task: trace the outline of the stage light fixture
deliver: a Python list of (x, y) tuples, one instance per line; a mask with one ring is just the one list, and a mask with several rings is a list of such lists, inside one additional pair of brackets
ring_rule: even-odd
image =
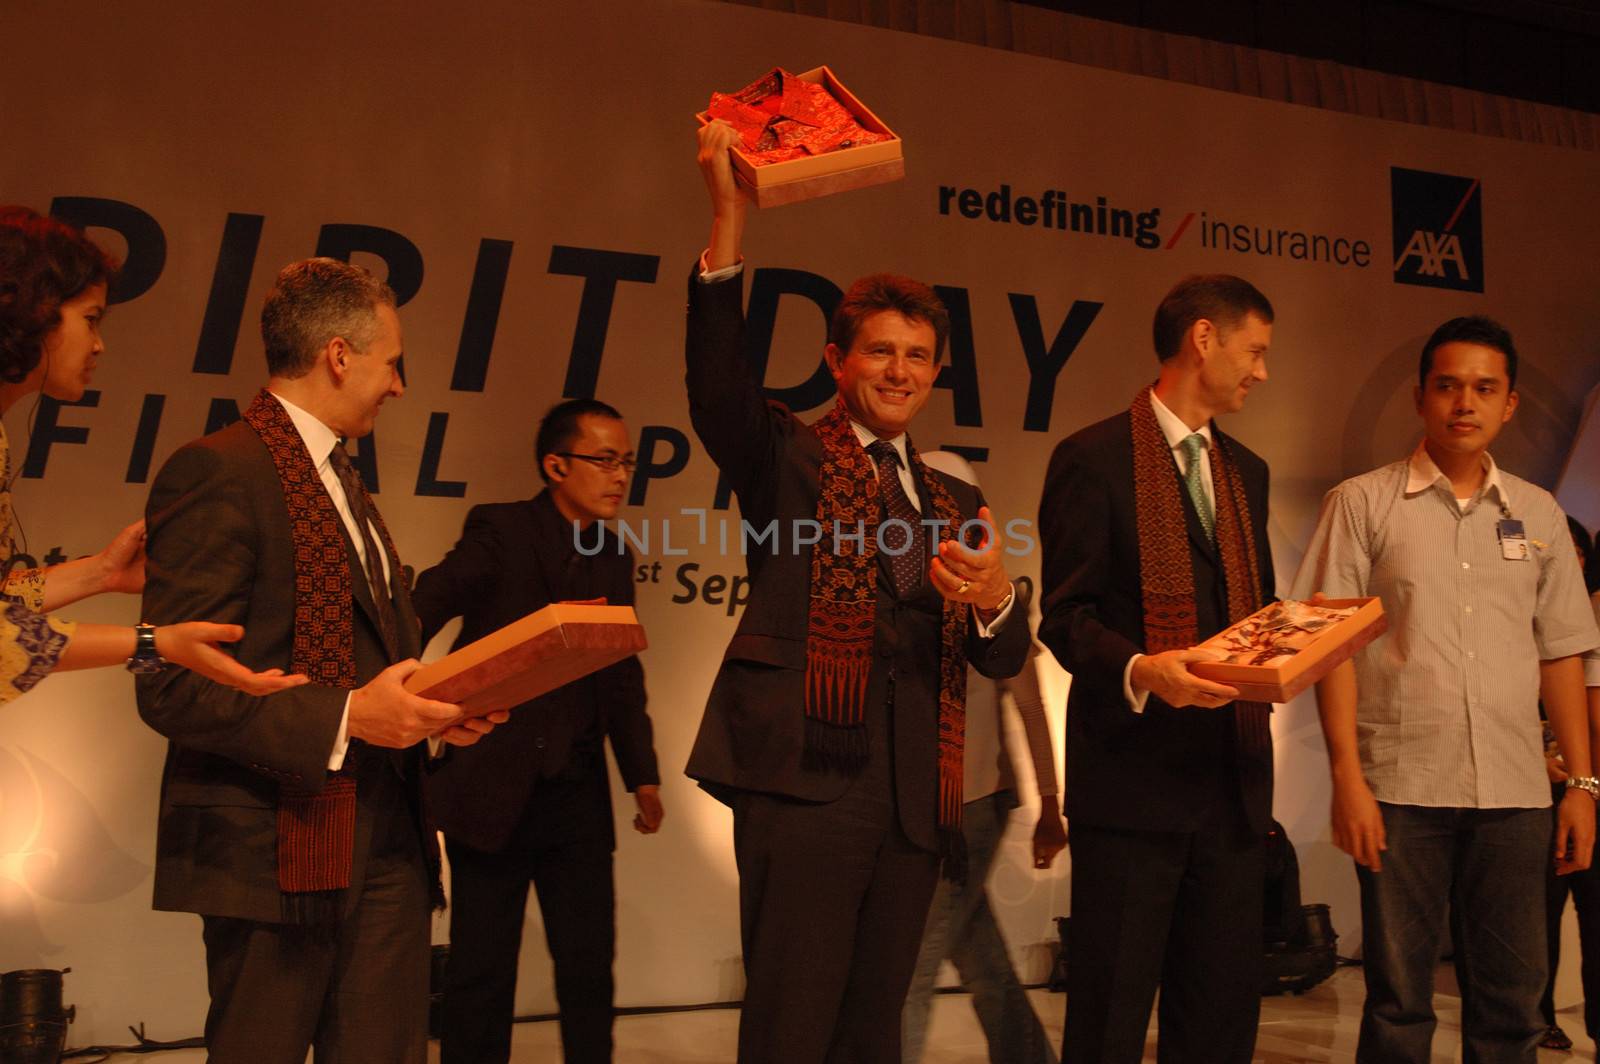
[(75, 1006), (62, 1007), (63, 977), (70, 969), (20, 969), (0, 974), (0, 1059), (9, 1064), (58, 1064), (65, 1044), (68, 1026), (75, 1018)]

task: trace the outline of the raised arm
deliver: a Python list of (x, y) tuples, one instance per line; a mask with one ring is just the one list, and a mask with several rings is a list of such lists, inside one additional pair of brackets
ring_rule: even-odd
[(740, 265), (745, 201), (734, 182), (728, 148), (737, 138), (728, 124), (717, 120), (700, 129), (697, 159), (712, 202), (711, 240), (702, 260), (697, 260), (690, 276), (686, 344), (686, 379), (691, 421), (698, 437), (737, 493), (746, 518), (754, 519), (766, 508), (760, 504), (770, 493), (779, 437), (791, 428), (793, 419), (781, 405), (768, 403), (752, 374), (743, 349), (742, 270), (721, 278), (707, 272)]
[(739, 191), (734, 179), (729, 151), (740, 138), (733, 127), (722, 119), (716, 119), (699, 130), (697, 159), (712, 203), (712, 222), (704, 265), (707, 270), (714, 271), (742, 263), (742, 239), (748, 201)]

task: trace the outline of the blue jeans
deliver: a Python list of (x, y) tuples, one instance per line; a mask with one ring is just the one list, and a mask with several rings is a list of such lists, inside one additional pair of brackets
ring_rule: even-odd
[(967, 883), (961, 887), (941, 878), (934, 897), (910, 989), (903, 1010), (902, 1058), (905, 1064), (917, 1064), (922, 1058), (932, 994), (941, 962), (948, 957), (955, 965), (986, 1035), (992, 1064), (1056, 1064), (1056, 1057), (1012, 966), (1006, 944), (989, 905), (984, 885), (1011, 810), (1018, 805), (1014, 791), (1007, 790), (964, 804), (962, 822), (968, 860)]
[(1427, 1064), (1436, 1021), (1432, 1005), (1434, 974), (1447, 921), (1454, 931), (1455, 967), (1462, 992), (1463, 1064), (1535, 1064), (1537, 1042), (1544, 1028), (1537, 1006), (1547, 974), (1544, 906), (1545, 870), (1552, 858), (1552, 817), (1549, 809), (1434, 808), (1380, 803), (1388, 844), (1378, 873), (1357, 865), (1361, 894), (1366, 993), (1356, 1060), (1376, 1064)]

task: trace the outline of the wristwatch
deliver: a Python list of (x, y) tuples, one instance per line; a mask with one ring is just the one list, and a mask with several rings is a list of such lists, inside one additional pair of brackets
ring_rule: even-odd
[(1574, 776), (1567, 779), (1566, 784), (1569, 789), (1576, 789), (1582, 791), (1598, 802), (1600, 802), (1600, 777), (1590, 776)]
[(147, 675), (159, 672), (169, 663), (157, 652), (155, 639), (156, 627), (150, 624), (142, 622), (135, 626), (136, 642), (134, 654), (125, 661), (127, 670), (136, 675)]

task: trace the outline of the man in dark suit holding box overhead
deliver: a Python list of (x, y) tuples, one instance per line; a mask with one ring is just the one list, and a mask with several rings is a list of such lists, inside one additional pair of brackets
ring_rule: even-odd
[(687, 380), (692, 425), (738, 497), (744, 529), (776, 534), (748, 551), (751, 594), (712, 688), (687, 772), (733, 810), (747, 988), (738, 1038), (743, 1064), (819, 1064), (834, 1060), (899, 1064), (901, 1012), (943, 852), (957, 874), (966, 666), (996, 678), (1016, 675), (1029, 648), (1025, 603), (1015, 602), (991, 525), (985, 550), (961, 545), (960, 528), (990, 517), (975, 487), (924, 466), (906, 431), (932, 390), (949, 319), (933, 290), (907, 278), (881, 274), (856, 281), (833, 316), (825, 355), (839, 392), (832, 411), (809, 425), (764, 398), (741, 351), (741, 245), (745, 206), (730, 169), (733, 128), (717, 120), (701, 129), (699, 161), (714, 205), (711, 242), (689, 281)]
[(1268, 705), (1236, 701), (1237, 690), (1192, 676), (1186, 665), (1212, 653), (1190, 648), (1274, 598), (1274, 576), (1266, 528), (1268, 472), (1263, 460), (1213, 425), (1213, 416), (1240, 410), (1251, 387), (1264, 380), (1273, 311), (1265, 297), (1245, 280), (1218, 275), (1187, 278), (1166, 294), (1153, 319), (1160, 378), (1137, 395), (1130, 409), (1075, 433), (1058, 445), (1050, 463), (1040, 507), (1043, 603), (1039, 638), (1073, 676), (1067, 715), (1066, 815), (1071, 825), (1072, 929), (1063, 1060), (1069, 1064), (1136, 1062), (1141, 1058), (1153, 999), (1160, 987), (1160, 1060), (1248, 1063), (1258, 1022), (1263, 879), (1262, 845), (1271, 817), (1272, 759)]
[[(430, 809), (445, 837), (451, 872), (451, 945), (442, 1016), (441, 1055), (444, 1064), (502, 1064), (509, 1059), (518, 955), (530, 881), (537, 890), (554, 969), (565, 1061), (589, 1064), (611, 1060), (614, 938), (613, 815), (604, 746), (608, 737), (624, 783), (636, 798), (635, 829), (651, 835), (664, 816), (641, 664), (635, 655), (515, 708), (494, 742), (459, 752), (436, 772), (429, 786)], [(616, 409), (592, 399), (573, 399), (552, 407), (540, 424), (535, 451), (545, 490), (527, 501), (473, 507), (459, 541), (440, 564), (420, 575), (414, 599), (426, 642), (452, 617), (464, 618), (456, 646), (462, 647), (553, 602), (604, 598), (611, 606), (634, 604), (633, 554), (598, 523), (617, 515), (635, 461), (627, 428)]]

